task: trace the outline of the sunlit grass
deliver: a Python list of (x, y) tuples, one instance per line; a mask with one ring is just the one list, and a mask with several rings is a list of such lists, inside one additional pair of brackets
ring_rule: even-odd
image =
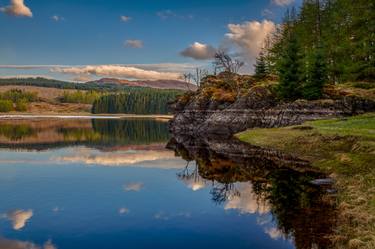
[(307, 122), (302, 125), (289, 127), (268, 129), (253, 129), (237, 134), (238, 139), (258, 146), (276, 149), (310, 161), (313, 167), (317, 167), (336, 178), (339, 191), (338, 204), (341, 216), (337, 231), (338, 238), (347, 243), (341, 248), (374, 248), (375, 242), (375, 114), (367, 114), (359, 116), (341, 119), (323, 120)]

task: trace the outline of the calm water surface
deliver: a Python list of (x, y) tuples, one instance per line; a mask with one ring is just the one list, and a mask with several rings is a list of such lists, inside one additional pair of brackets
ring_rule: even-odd
[[(250, 248), (255, 249), (326, 248), (325, 236), (329, 235), (332, 227), (331, 219), (333, 210), (325, 196), (326, 191), (309, 183), (318, 176), (281, 169), (273, 171), (260, 168), (249, 170), (251, 159), (239, 160), (221, 155), (204, 146), (192, 149), (171, 139), (165, 122), (153, 120), (73, 120), (44, 119), (40, 120), (0, 120), (0, 249), (56, 249), (189, 248)], [(263, 166), (272, 162), (259, 160), (259, 165)]]

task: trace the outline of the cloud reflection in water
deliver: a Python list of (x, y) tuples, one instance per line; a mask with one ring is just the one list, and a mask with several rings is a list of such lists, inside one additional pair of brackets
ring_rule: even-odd
[(12, 226), (14, 230), (20, 230), (25, 227), (25, 226), (28, 221), (33, 215), (33, 211), (31, 210), (22, 210), (18, 209), (9, 212), (4, 215), (3, 216), (12, 222)]

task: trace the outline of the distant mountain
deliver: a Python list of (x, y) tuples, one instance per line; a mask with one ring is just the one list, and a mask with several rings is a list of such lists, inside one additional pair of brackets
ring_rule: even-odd
[(139, 80), (134, 81), (124, 80), (113, 78), (104, 78), (94, 81), (87, 82), (87, 83), (104, 84), (114, 84), (130, 86), (139, 87), (146, 87), (162, 89), (169, 89), (188, 90), (196, 90), (197, 86), (193, 84), (187, 83), (182, 81), (174, 80), (147, 80), (143, 81)]

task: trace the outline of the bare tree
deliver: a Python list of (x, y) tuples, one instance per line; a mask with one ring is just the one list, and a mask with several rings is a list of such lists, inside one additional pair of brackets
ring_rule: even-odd
[(215, 68), (215, 71), (222, 71), (230, 73), (225, 75), (226, 79), (225, 78), (226, 83), (232, 90), (236, 92), (237, 98), (241, 95), (241, 90), (242, 88), (240, 80), (236, 80), (233, 74), (237, 74), (241, 68), (245, 65), (245, 63), (236, 59), (234, 59), (229, 55), (225, 52), (221, 50), (222, 51), (218, 51), (215, 55), (215, 59), (213, 63)]
[(236, 59), (234, 59), (225, 52), (221, 50), (215, 54), (215, 59), (213, 63), (215, 68), (215, 73), (217, 70), (221, 70), (227, 72), (234, 73), (238, 73), (241, 68), (242, 67), (243, 67), (245, 63)]
[(196, 68), (195, 71), (194, 75), (192, 75), (192, 78), (198, 87), (200, 87), (202, 79), (208, 75), (209, 73), (207, 69)]
[(190, 73), (184, 73), (183, 76), (184, 81), (186, 84), (188, 90), (191, 91), (190, 86), (192, 78), (193, 75)]

